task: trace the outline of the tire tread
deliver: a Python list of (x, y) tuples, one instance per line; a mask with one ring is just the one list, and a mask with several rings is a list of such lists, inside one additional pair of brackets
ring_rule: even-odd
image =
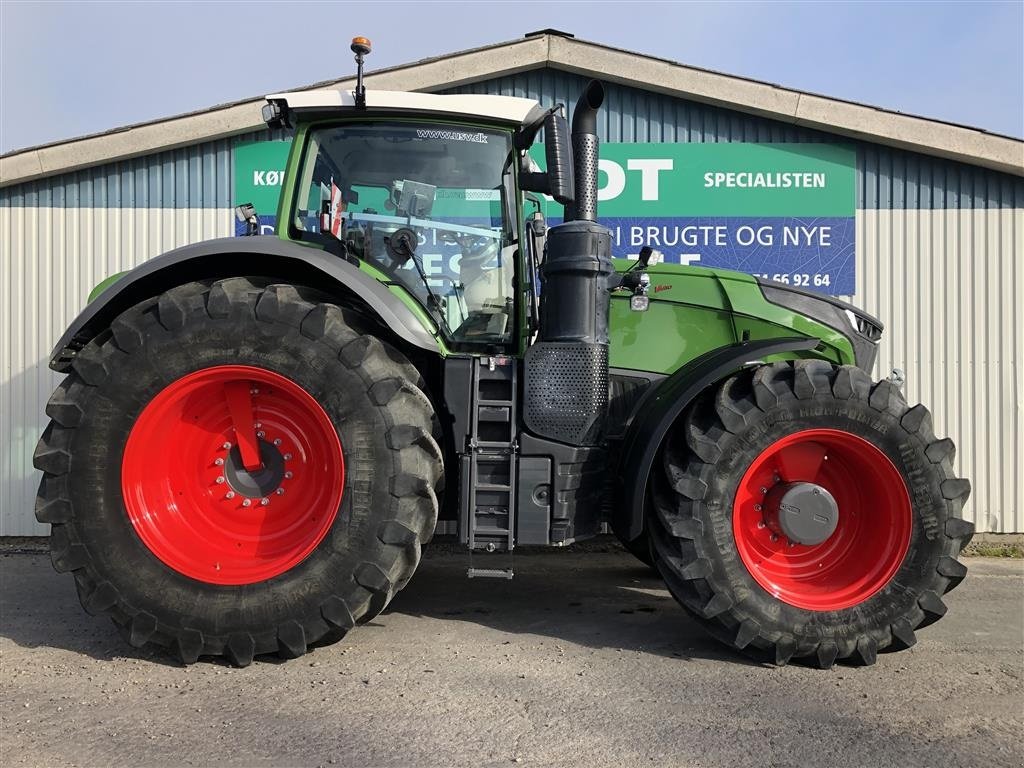
[[(168, 647), (184, 665), (196, 662), (201, 655), (226, 656), (235, 666), (246, 666), (260, 653), (275, 653), (293, 659), (324, 639), (338, 640), (357, 623), (365, 622), (381, 611), (401, 586), (408, 582), (419, 562), (421, 546), (433, 533), (439, 509), (438, 494), (444, 483), (443, 455), (439, 444), (440, 426), (418, 370), (392, 345), (368, 333), (377, 330), (357, 311), (322, 301), (323, 296), (314, 289), (286, 284), (266, 285), (253, 278), (235, 277), (213, 281), (188, 283), (137, 304), (114, 320), (111, 327), (79, 352), (68, 376), (57, 388), (46, 409), (51, 421), (40, 439), (32, 461), (44, 473), (36, 500), (36, 519), (51, 524), (51, 558), (56, 571), (73, 573), (82, 605), (91, 613), (110, 613), (132, 645), (156, 644)], [(218, 320), (247, 318), (265, 326), (270, 334), (284, 325), (297, 330), (312, 343), (325, 344), (342, 363), (357, 370), (377, 403), (391, 421), (385, 438), (396, 455), (396, 473), (384, 478), (393, 500), (391, 513), (379, 525), (375, 558), (358, 563), (347, 584), (342, 576), (335, 592), (319, 603), (317, 615), (299, 616), (265, 632), (231, 632), (222, 637), (207, 636), (193, 628), (164, 626), (146, 606), (128, 605), (119, 592), (99, 575), (85, 546), (78, 544), (76, 506), (64, 480), (75, 464), (71, 441), (93, 394), (110, 377), (107, 362), (112, 356), (136, 353), (144, 348), (147, 333), (161, 333), (182, 327), (197, 317)]]
[[(873, 384), (866, 372), (851, 366), (835, 366), (819, 359), (770, 363), (732, 376), (713, 392), (698, 399), (667, 439), (662, 451), (661, 475), (652, 484), (648, 529), (657, 567), (677, 601), (715, 636), (758, 659), (781, 665), (798, 658), (825, 670), (838, 661), (867, 665), (874, 663), (880, 650), (901, 650), (916, 644), (916, 631), (943, 616), (947, 608), (939, 596), (960, 584), (968, 569), (955, 558), (973, 535), (974, 526), (958, 514), (971, 489), (969, 481), (955, 477), (952, 467), (956, 449), (951, 440), (934, 437), (930, 412), (922, 405), (907, 407), (898, 389), (889, 380)], [(786, 634), (770, 634), (743, 609), (742, 595), (735, 599), (718, 579), (712, 561), (717, 553), (704, 553), (701, 530), (706, 523), (697, 513), (707, 494), (717, 460), (728, 452), (728, 441), (754, 419), (788, 402), (819, 399), (862, 400), (875, 410), (889, 414), (921, 442), (924, 453), (943, 478), (939, 488), (951, 514), (945, 521), (943, 551), (927, 581), (933, 586), (922, 591), (913, 612), (879, 632), (840, 641), (826, 636), (811, 644)]]

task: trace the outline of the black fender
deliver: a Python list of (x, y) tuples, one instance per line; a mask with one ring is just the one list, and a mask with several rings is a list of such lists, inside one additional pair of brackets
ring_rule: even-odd
[(214, 279), (248, 275), (278, 278), (336, 294), (341, 293), (357, 297), (388, 328), (401, 340), (420, 349), (438, 352), (436, 337), (400, 299), (383, 284), (340, 257), (313, 247), (294, 244), (273, 236), (252, 236), (214, 239), (177, 248), (147, 261), (124, 275), (105, 290), (80, 313), (58, 342), (51, 356), (50, 367), (59, 372), (69, 372), (74, 355), (125, 310), (174, 286), (200, 279)]
[(821, 341), (812, 337), (796, 337), (742, 342), (715, 349), (690, 361), (645, 394), (634, 408), (634, 415), (627, 428), (619, 455), (617, 476), (622, 480), (612, 519), (612, 527), (620, 538), (631, 542), (643, 533), (648, 478), (659, 449), (672, 425), (701, 392), (739, 370), (768, 356), (782, 353), (803, 352), (816, 348)]

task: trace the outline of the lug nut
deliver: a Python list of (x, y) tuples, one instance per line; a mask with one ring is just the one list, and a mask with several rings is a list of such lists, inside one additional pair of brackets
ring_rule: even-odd
[(242, 505), (243, 507), (247, 507), (251, 506), (251, 502), (252, 503), (250, 499), (247, 498), (243, 500)]
[(293, 472), (287, 470), (284, 474), (285, 479), (291, 479), (293, 476)]
[(281, 438), (277, 438), (273, 440), (273, 444), (276, 446), (280, 446), (282, 442)]
[(215, 465), (220, 466), (224, 464), (224, 462), (223, 458), (219, 458), (215, 459)]
[(265, 437), (265, 433), (262, 431), (258, 431), (257, 433), (257, 437), (261, 439)]
[(766, 495), (767, 493), (767, 488), (761, 486), (760, 491), (762, 495)]
[(773, 533), (774, 534), (771, 534), (770, 540), (773, 542), (777, 542), (779, 538), (778, 535)]
[(254, 428), (259, 429), (263, 426), (262, 425), (261, 422), (255, 422), (254, 424)]
[(235, 493), (234, 491), (228, 491), (226, 494), (226, 499), (230, 499), (234, 498), (236, 494)]
[(278, 495), (283, 495), (285, 491), (283, 488), (280, 487), (276, 489), (275, 493)]
[(229, 450), (231, 447), (231, 443), (229, 442), (224, 442), (221, 447), (225, 450)]
[(288, 461), (292, 459), (292, 454), (290, 453), (286, 453), (283, 457), (285, 461)]
[(757, 527), (758, 529), (762, 529), (766, 526), (765, 525), (764, 521), (758, 521), (757, 523)]
[(269, 505), (270, 501), (269, 498), (262, 498), (260, 502), (261, 506), (265, 506)]
[(762, 505), (760, 504), (755, 504), (754, 506), (754, 510), (760, 512), (762, 509)]
[(222, 484), (225, 482), (225, 478), (223, 476), (219, 476), (215, 479), (217, 484)]

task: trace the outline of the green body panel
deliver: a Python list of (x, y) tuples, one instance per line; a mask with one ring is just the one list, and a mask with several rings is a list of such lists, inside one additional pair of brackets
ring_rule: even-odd
[(725, 310), (691, 304), (652, 299), (647, 312), (635, 312), (630, 309), (629, 295), (624, 293), (613, 298), (609, 318), (609, 367), (670, 374), (690, 360), (712, 349), (734, 343), (735, 337), (731, 316)]
[[(794, 311), (767, 301), (754, 278), (743, 273), (682, 265), (658, 264), (647, 269), (651, 279), (649, 309), (644, 312), (631, 311), (627, 292), (613, 294), (609, 319), (610, 367), (669, 374), (703, 353), (744, 339), (757, 340), (796, 336), (816, 337), (823, 342), (814, 355), (841, 364), (855, 364), (854, 351), (848, 339), (840, 332)], [(616, 270), (626, 271), (634, 262), (615, 259)]]

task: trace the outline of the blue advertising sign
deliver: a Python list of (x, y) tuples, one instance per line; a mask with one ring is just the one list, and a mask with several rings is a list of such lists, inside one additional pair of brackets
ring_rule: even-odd
[[(855, 148), (826, 144), (699, 144), (611, 143), (601, 145), (599, 168), (599, 211), (601, 223), (612, 230), (613, 256), (634, 257), (645, 244), (662, 253), (665, 261), (736, 270), (834, 295), (853, 295), (855, 288)], [(235, 150), (235, 202), (256, 200), (262, 234), (272, 232), (289, 141), (239, 144)], [(549, 200), (545, 208), (550, 224), (560, 220), (561, 208)], [(530, 153), (543, 167), (543, 146), (535, 146)], [(245, 225), (237, 224), (236, 234), (245, 234)], [(494, 202), (480, 199), (481, 207)]]

